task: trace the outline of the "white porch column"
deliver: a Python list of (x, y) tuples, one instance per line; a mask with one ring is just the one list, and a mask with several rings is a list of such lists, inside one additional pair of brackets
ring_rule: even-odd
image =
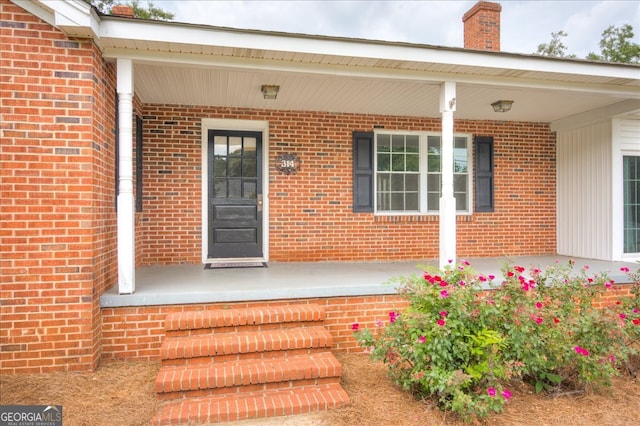
[(119, 191), (117, 199), (117, 241), (118, 273), (118, 285), (120, 294), (132, 294), (135, 290), (135, 240), (134, 217), (135, 213), (134, 206), (133, 183), (133, 94), (133, 65), (131, 60), (125, 59), (117, 59), (117, 84), (119, 120), (117, 124), (119, 131), (119, 170), (118, 183)]
[(439, 223), (439, 264), (441, 268), (448, 264), (451, 259), (455, 264), (456, 258), (456, 204), (454, 196), (453, 185), (453, 114), (456, 108), (456, 82), (444, 82), (441, 84), (440, 99), (440, 111), (442, 115), (442, 143), (441, 150), (442, 194), (440, 200)]

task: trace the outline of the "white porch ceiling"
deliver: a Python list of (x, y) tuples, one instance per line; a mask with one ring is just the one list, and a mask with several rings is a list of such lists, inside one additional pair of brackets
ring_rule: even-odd
[[(144, 103), (216, 106), (230, 106), (247, 108), (341, 112), (403, 116), (439, 117), (439, 82), (348, 76), (324, 75), (300, 73), (174, 66), (165, 64), (136, 64), (134, 77), (136, 93)], [(560, 119), (620, 102), (626, 98), (618, 94), (607, 94), (554, 89), (460, 83), (457, 87), (457, 110), (454, 117), (465, 119), (552, 122)], [(506, 99), (515, 101), (512, 110), (506, 113), (494, 113), (490, 104), (499, 99)], [(260, 89), (263, 84), (280, 85), (280, 91), (276, 100), (264, 100)]]

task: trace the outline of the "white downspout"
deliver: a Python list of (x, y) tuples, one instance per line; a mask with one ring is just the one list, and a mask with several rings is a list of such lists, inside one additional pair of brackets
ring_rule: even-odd
[(442, 143), (441, 152), (442, 192), (440, 200), (439, 223), (439, 264), (441, 268), (449, 264), (456, 261), (456, 204), (454, 196), (453, 185), (453, 114), (456, 109), (456, 82), (444, 82), (441, 84), (440, 97), (440, 111), (442, 115)]
[(119, 192), (117, 198), (117, 229), (118, 289), (120, 294), (133, 294), (135, 290), (135, 242), (134, 216), (133, 171), (133, 65), (130, 59), (117, 59), (117, 84), (119, 120), (117, 124), (119, 129), (119, 171), (118, 182)]

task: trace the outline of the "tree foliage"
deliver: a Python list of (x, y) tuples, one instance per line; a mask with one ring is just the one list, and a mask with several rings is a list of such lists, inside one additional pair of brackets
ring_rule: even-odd
[(567, 36), (567, 33), (561, 30), (555, 33), (551, 32), (552, 37), (551, 41), (547, 44), (548, 43), (542, 43), (538, 45), (536, 53), (540, 55), (556, 57), (573, 58), (577, 57), (573, 54), (567, 54), (567, 46), (562, 42), (562, 38)]
[(600, 55), (590, 52), (586, 59), (602, 61), (640, 64), (640, 45), (631, 41), (634, 37), (633, 26), (626, 24), (620, 27), (610, 26), (602, 33), (602, 38), (599, 45), (601, 51)]
[[(602, 38), (599, 44), (600, 48), (600, 54), (590, 52), (585, 59), (589, 60), (622, 63), (629, 63), (636, 64), (640, 63), (640, 45), (632, 41), (634, 36), (633, 27), (627, 23), (619, 27), (611, 25), (602, 33)], [(540, 43), (535, 54), (552, 57), (571, 58), (576, 58), (575, 54), (567, 54), (567, 46), (562, 42), (562, 38), (566, 37), (567, 33), (562, 30), (551, 34), (552, 37), (549, 43)]]
[(114, 6), (123, 4), (132, 7), (134, 11), (134, 17), (140, 19), (159, 20), (168, 21), (174, 18), (174, 14), (173, 13), (166, 11), (159, 7), (156, 7), (152, 1), (147, 1), (146, 6), (142, 4), (140, 0), (134, 0), (123, 2), (116, 0), (92, 0), (89, 2), (101, 12), (106, 14), (110, 14), (112, 9)]

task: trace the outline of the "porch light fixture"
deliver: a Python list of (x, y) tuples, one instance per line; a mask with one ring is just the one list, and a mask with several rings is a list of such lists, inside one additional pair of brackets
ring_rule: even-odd
[(263, 94), (264, 99), (276, 99), (279, 91), (279, 86), (277, 85), (261, 85), (261, 90)]
[(508, 100), (499, 100), (491, 104), (493, 108), (494, 112), (508, 112), (511, 108), (514, 101)]

